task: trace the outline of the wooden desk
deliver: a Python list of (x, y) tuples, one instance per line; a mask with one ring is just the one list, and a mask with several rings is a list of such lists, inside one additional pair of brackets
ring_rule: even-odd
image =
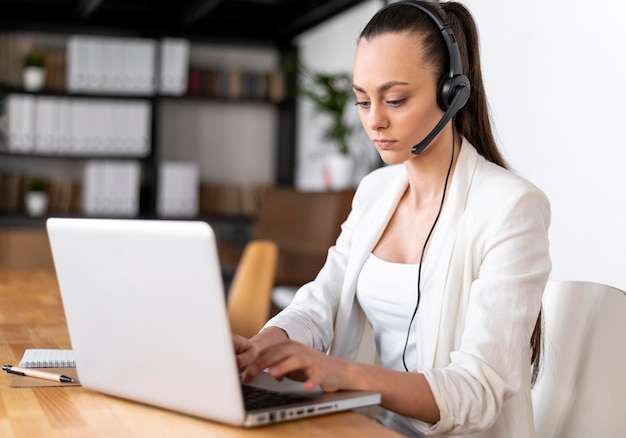
[[(132, 437), (136, 436), (161, 437), (181, 436), (188, 437), (316, 437), (339, 436), (344, 438), (355, 437), (395, 437), (399, 436), (365, 417), (353, 412), (334, 414), (251, 429), (240, 429), (124, 400), (76, 387), (13, 388), (9, 386), (12, 377), (3, 371), (0, 375), (0, 436), (5, 438), (42, 436), (51, 437)], [(71, 348), (55, 274), (47, 271), (17, 272), (0, 271), (0, 359), (3, 364), (17, 364), (26, 348)]]

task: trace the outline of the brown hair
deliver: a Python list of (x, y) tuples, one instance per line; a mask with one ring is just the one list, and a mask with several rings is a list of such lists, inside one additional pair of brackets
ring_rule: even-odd
[[(507, 165), (496, 144), (492, 130), (488, 104), (483, 84), (480, 60), (478, 31), (475, 21), (466, 7), (459, 3), (451, 2), (433, 3), (418, 2), (423, 6), (429, 8), (439, 15), (452, 30), (456, 38), (461, 56), (463, 71), (470, 81), (471, 91), (468, 103), (455, 115), (455, 127), (476, 149), (478, 153), (490, 161), (507, 169)], [(449, 56), (447, 47), (435, 22), (425, 13), (418, 8), (409, 5), (392, 3), (378, 11), (367, 24), (360, 34), (359, 39), (370, 39), (383, 34), (392, 33), (411, 33), (420, 39), (424, 48), (423, 61), (434, 68), (439, 77), (445, 77), (449, 69)], [(536, 381), (540, 368), (542, 344), (542, 315), (540, 310), (530, 341), (531, 350), (532, 384)]]

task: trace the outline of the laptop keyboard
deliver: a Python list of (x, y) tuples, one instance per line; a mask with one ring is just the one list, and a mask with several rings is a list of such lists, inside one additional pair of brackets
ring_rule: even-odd
[(311, 401), (312, 398), (303, 395), (278, 392), (246, 385), (242, 385), (244, 399), (244, 403), (246, 410), (252, 410), (289, 405), (296, 403)]

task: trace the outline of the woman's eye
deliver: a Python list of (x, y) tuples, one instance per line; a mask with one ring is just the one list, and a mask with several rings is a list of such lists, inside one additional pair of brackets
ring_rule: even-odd
[(370, 104), (370, 102), (366, 101), (357, 101), (356, 100), (355, 105), (362, 108), (369, 108)]
[(396, 107), (402, 105), (405, 101), (406, 99), (402, 98), (404, 99), (387, 100), (386, 103), (391, 106)]

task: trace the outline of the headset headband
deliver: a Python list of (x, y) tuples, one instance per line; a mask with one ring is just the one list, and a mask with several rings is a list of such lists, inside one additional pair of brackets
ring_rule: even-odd
[(448, 77), (453, 78), (459, 75), (463, 75), (461, 57), (460, 52), (456, 38), (452, 30), (448, 24), (446, 24), (441, 15), (430, 6), (426, 6), (423, 2), (403, 1), (399, 1), (387, 5), (386, 8), (397, 5), (404, 5), (414, 7), (420, 10), (431, 18), (438, 28), (443, 38), (447, 48), (449, 56), (449, 68)]

